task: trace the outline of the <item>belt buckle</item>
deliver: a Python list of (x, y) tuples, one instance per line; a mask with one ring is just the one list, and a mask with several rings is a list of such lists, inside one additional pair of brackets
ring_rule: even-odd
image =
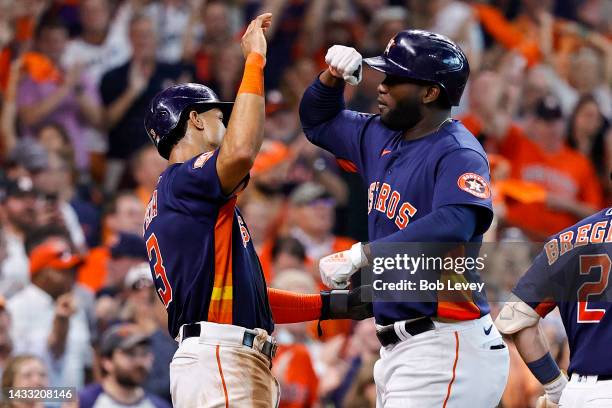
[(275, 339), (273, 338), (272, 337), (270, 341), (271, 345), (270, 356), (270, 359), (272, 359), (275, 357), (278, 347), (278, 345)]

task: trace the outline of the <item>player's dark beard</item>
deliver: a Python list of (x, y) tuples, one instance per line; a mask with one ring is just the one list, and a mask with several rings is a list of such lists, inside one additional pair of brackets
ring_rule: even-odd
[(381, 115), (381, 120), (384, 125), (393, 130), (399, 131), (411, 129), (424, 118), (421, 109), (421, 105), (420, 98), (417, 96), (409, 97), (399, 100), (394, 108), (388, 110), (385, 114)]

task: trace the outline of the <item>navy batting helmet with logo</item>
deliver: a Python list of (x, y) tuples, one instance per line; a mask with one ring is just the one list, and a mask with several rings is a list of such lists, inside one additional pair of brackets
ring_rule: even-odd
[(162, 157), (168, 159), (173, 145), (183, 136), (180, 124), (184, 123), (187, 119), (188, 109), (203, 112), (218, 107), (223, 113), (223, 122), (227, 125), (233, 106), (233, 102), (221, 102), (215, 93), (209, 88), (203, 85), (194, 83), (186, 83), (168, 87), (156, 95), (151, 102), (144, 121), (146, 132)]
[(469, 75), (469, 67), (467, 59), (462, 50), (448, 38), (439, 34), (421, 30), (404, 30), (395, 35), (390, 41), (382, 56), (364, 59), (364, 62), (374, 69), (383, 72), (388, 75), (396, 76), (434, 83), (440, 86), (448, 98), (451, 105), (458, 105)]

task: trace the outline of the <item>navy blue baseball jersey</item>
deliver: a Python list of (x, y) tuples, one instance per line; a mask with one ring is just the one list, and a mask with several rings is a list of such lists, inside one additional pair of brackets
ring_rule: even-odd
[[(410, 228), (410, 224), (442, 207), (450, 205), (466, 205), (479, 207), (487, 216), (478, 218), (475, 234), (471, 237), (470, 242), (481, 242), (483, 233), (488, 229), (492, 216), (492, 209), (488, 160), (484, 151), (477, 140), (459, 121), (451, 120), (443, 123), (437, 131), (415, 140), (404, 140), (402, 131), (391, 130), (382, 123), (379, 115), (359, 113), (345, 109), (343, 87), (333, 88), (325, 86), (318, 78), (304, 93), (301, 105), (301, 118), (306, 136), (313, 143), (332, 153), (344, 169), (357, 172), (361, 175), (368, 192), (368, 228), (370, 242), (391, 242), (395, 239), (402, 240), (395, 233), (406, 228)], [(378, 324), (390, 324), (396, 321), (425, 316), (436, 316), (460, 320), (476, 319), (490, 312), (485, 294), (473, 292), (467, 302), (448, 302), (444, 301), (432, 302), (374, 302), (374, 313)]]
[(585, 375), (612, 375), (612, 359), (603, 356), (609, 356), (612, 345), (612, 292), (609, 288), (612, 251), (612, 209), (605, 209), (583, 220), (571, 227), (551, 237), (528, 271), (523, 275), (513, 290), (514, 294), (527, 303), (543, 317), (558, 306), (568, 338), (570, 351), (570, 362), (569, 371)]
[(168, 325), (170, 334), (176, 338), (181, 325), (203, 321), (237, 325), (247, 328), (262, 328), (272, 333), (273, 324), (264, 276), (247, 227), (236, 206), (236, 195), (227, 196), (223, 194), (216, 167), (219, 149), (196, 156), (184, 163), (172, 164), (161, 175), (146, 210), (144, 226), (144, 237), (157, 292), (168, 312)]

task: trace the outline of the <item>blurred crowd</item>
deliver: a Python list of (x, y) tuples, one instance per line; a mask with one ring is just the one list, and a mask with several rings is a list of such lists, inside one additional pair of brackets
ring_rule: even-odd
[[(537, 242), (611, 203), (612, 135), (609, 125), (612, 109), (612, 2), (601, 0), (484, 0), (0, 0), (0, 369), (3, 387), (77, 386), (80, 406), (169, 406), (168, 365), (177, 345), (167, 334), (165, 311), (155, 292), (142, 237), (144, 209), (166, 163), (149, 143), (142, 121), (149, 102), (156, 93), (174, 83), (193, 81), (212, 87), (223, 100), (233, 100), (242, 75), (243, 60), (239, 40), (248, 20), (264, 10), (275, 14), (268, 36), (265, 142), (253, 168), (249, 187), (238, 199), (270, 287), (313, 293), (323, 288), (315, 266), (319, 258), (367, 239), (366, 192), (358, 175), (344, 172), (342, 164), (305, 140), (296, 110), (303, 91), (325, 66), (325, 52), (333, 43), (353, 46), (365, 56), (379, 55), (396, 32), (409, 27), (439, 32), (456, 41), (468, 55), (472, 74), (460, 105), (453, 112), (484, 146), (490, 158), (496, 218), (485, 239), (490, 242)], [(281, 345), (272, 368), (282, 387), (282, 407), (374, 407), (375, 391), (372, 369), (380, 348), (372, 320), (323, 322), (321, 338), (314, 323), (278, 325), (274, 333)], [(511, 345), (512, 357), (509, 383), (502, 402), (504, 408), (530, 408), (542, 390)], [(345, 89), (348, 108), (374, 114), (381, 74), (365, 68), (361, 85)], [(544, 320), (547, 338), (561, 367), (567, 369), (568, 349), (560, 321), (553, 316)], [(529, 255), (507, 250), (505, 266), (519, 276), (528, 267)]]

